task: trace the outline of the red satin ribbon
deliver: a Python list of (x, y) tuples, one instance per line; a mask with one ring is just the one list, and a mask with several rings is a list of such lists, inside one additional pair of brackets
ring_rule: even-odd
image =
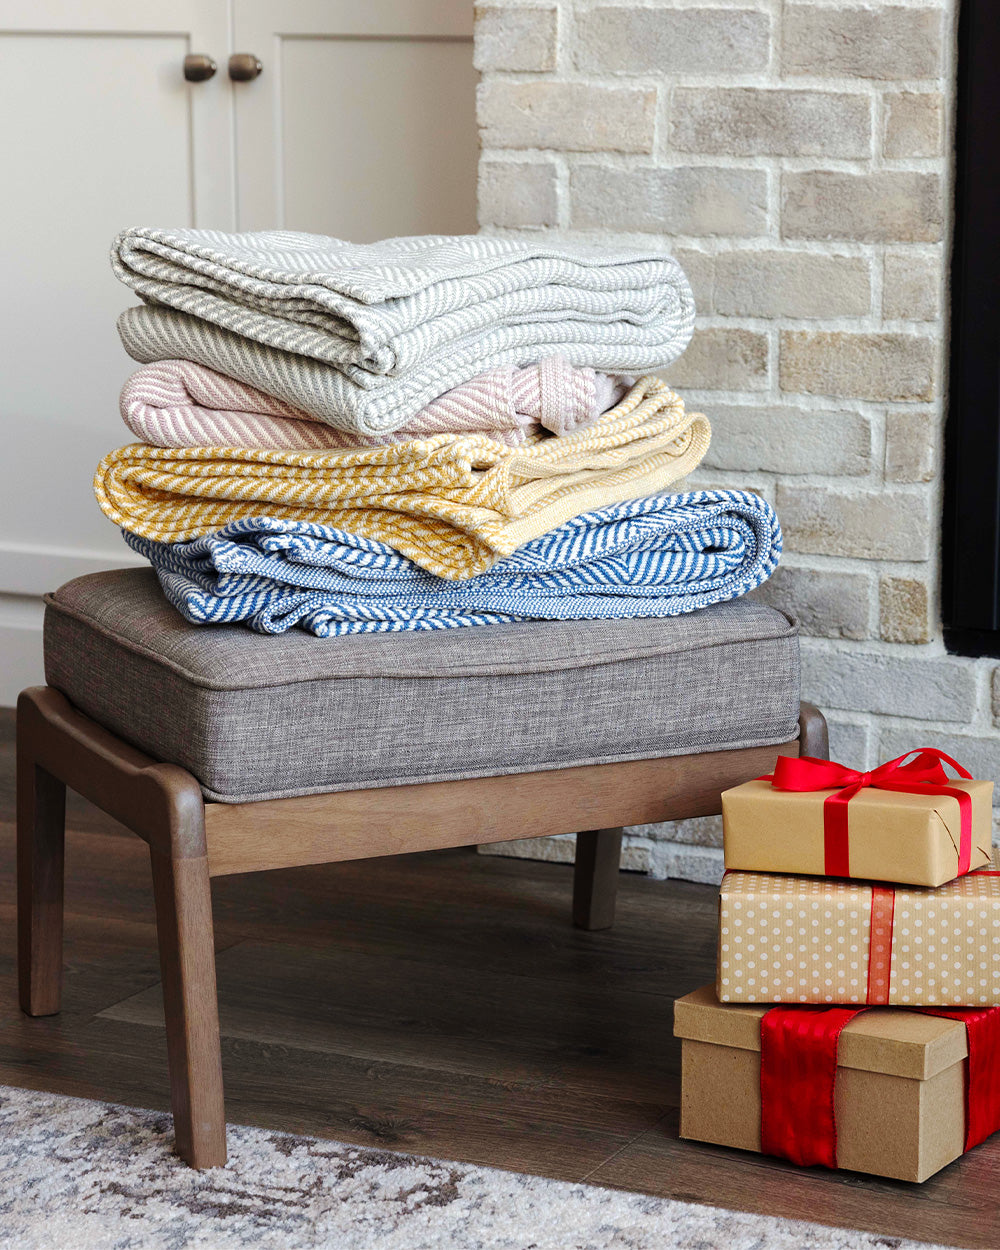
[(834, 1103), (838, 1040), (843, 1027), (864, 1008), (795, 1006), (771, 1008), (761, 1019), (761, 1152), (783, 1157), (799, 1165), (836, 1167), (836, 1121)]
[(891, 974), (895, 889), (873, 885), (870, 916), (869, 956), (866, 1001), (867, 1005), (888, 1005)]
[[(873, 884), (870, 910), (869, 953), (866, 1004), (871, 1006), (888, 1005), (891, 975), (894, 915), (895, 888)], [(978, 876), (1000, 876), (1000, 872), (993, 870), (978, 870), (969, 875)]]
[[(946, 795), (958, 799), (960, 814), (960, 832), (958, 876), (966, 874), (971, 866), (972, 836), (972, 803), (970, 794), (945, 784), (949, 779), (941, 763), (948, 763), (962, 778), (971, 779), (971, 774), (947, 754), (935, 748), (921, 748), (882, 764), (871, 772), (858, 772), (834, 762), (806, 756), (779, 756), (772, 774), (765, 778), (776, 790), (809, 792), (832, 788), (836, 791), (824, 800), (824, 843), (826, 876), (850, 877), (848, 822), (848, 806), (852, 798), (864, 788), (919, 794)], [(912, 754), (916, 758), (904, 764)]]
[(980, 1009), (952, 1008), (919, 1008), (925, 1014), (965, 1021), (969, 1056), (965, 1069), (966, 1127), (964, 1150), (968, 1151), (1000, 1128), (1000, 1038), (1000, 1008), (995, 1007)]
[[(839, 1037), (846, 1024), (866, 1008), (831, 1008), (807, 1006), (783, 1006), (770, 1009), (761, 1019), (761, 1152), (783, 1157), (799, 1165), (836, 1167), (837, 1139), (834, 1100)], [(969, 1150), (1000, 1128), (1000, 1006), (983, 1009), (913, 1008), (921, 1013), (965, 1021), (968, 1053), (965, 1074), (966, 1127), (964, 1149)]]

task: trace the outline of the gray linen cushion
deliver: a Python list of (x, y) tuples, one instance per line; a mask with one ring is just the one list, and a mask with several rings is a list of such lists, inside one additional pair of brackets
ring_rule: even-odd
[(233, 802), (436, 780), (465, 778), (786, 742), (797, 736), (799, 662), (797, 629), (782, 613), (747, 598), (670, 619), (514, 623), (438, 632), (360, 635), (325, 640), (297, 631), (271, 638), (231, 625), (191, 626), (165, 601), (152, 569), (127, 569), (80, 577), (46, 598), (45, 661), (47, 681), (92, 718), (151, 755), (189, 769), (210, 799)]

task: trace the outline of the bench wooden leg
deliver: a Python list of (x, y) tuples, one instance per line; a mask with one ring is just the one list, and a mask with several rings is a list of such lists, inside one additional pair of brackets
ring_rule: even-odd
[(170, 1074), (172, 1108), (177, 1152), (193, 1167), (206, 1168), (226, 1164), (226, 1140), (209, 871), (206, 857), (171, 858), (151, 848), (151, 857)]
[(588, 930), (608, 929), (613, 925), (623, 836), (623, 829), (618, 827), (579, 832), (576, 836), (576, 852), (574, 873), (573, 922), (576, 926)]
[(19, 748), (18, 762), (17, 827), (18, 951), (19, 996), (21, 1007), (30, 1016), (54, 1015), (60, 1008), (62, 976), (65, 785), (39, 766), (28, 752)]
[(821, 711), (810, 703), (802, 702), (800, 706), (799, 726), (800, 730), (799, 745), (799, 754), (815, 758), (829, 759), (829, 740), (827, 723)]

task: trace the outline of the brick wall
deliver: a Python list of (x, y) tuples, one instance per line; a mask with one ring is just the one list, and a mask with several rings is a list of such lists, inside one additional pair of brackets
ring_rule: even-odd
[[(804, 693), (829, 715), (833, 754), (846, 763), (867, 766), (917, 744), (937, 743), (968, 763), (976, 775), (1000, 778), (1000, 669), (992, 662), (949, 657), (942, 644), (938, 601), (942, 431), (947, 326), (945, 301), (950, 225), (954, 50), (957, 0), (866, 1), (720, 0), (494, 2), (478, 5), (475, 53), (480, 72), (480, 222), (482, 230), (565, 233), (665, 249), (678, 257), (692, 281), (700, 316), (689, 351), (663, 375), (714, 422), (713, 448), (691, 483), (755, 488), (775, 504), (785, 531), (785, 558), (763, 597), (795, 614), (803, 624)], [(721, 871), (717, 820), (634, 830), (628, 851), (630, 867), (709, 880)], [(515, 847), (515, 852), (571, 858), (571, 842)]]

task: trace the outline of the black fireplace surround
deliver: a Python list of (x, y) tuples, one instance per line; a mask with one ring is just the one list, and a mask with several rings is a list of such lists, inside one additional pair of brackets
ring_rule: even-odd
[(951, 281), (951, 356), (948, 416), (945, 439), (945, 493), (942, 572), (942, 604), (947, 649), (959, 654), (1000, 656), (1000, 68), (1000, 3), (996, 0), (962, 0), (959, 29), (956, 152), (956, 219)]

